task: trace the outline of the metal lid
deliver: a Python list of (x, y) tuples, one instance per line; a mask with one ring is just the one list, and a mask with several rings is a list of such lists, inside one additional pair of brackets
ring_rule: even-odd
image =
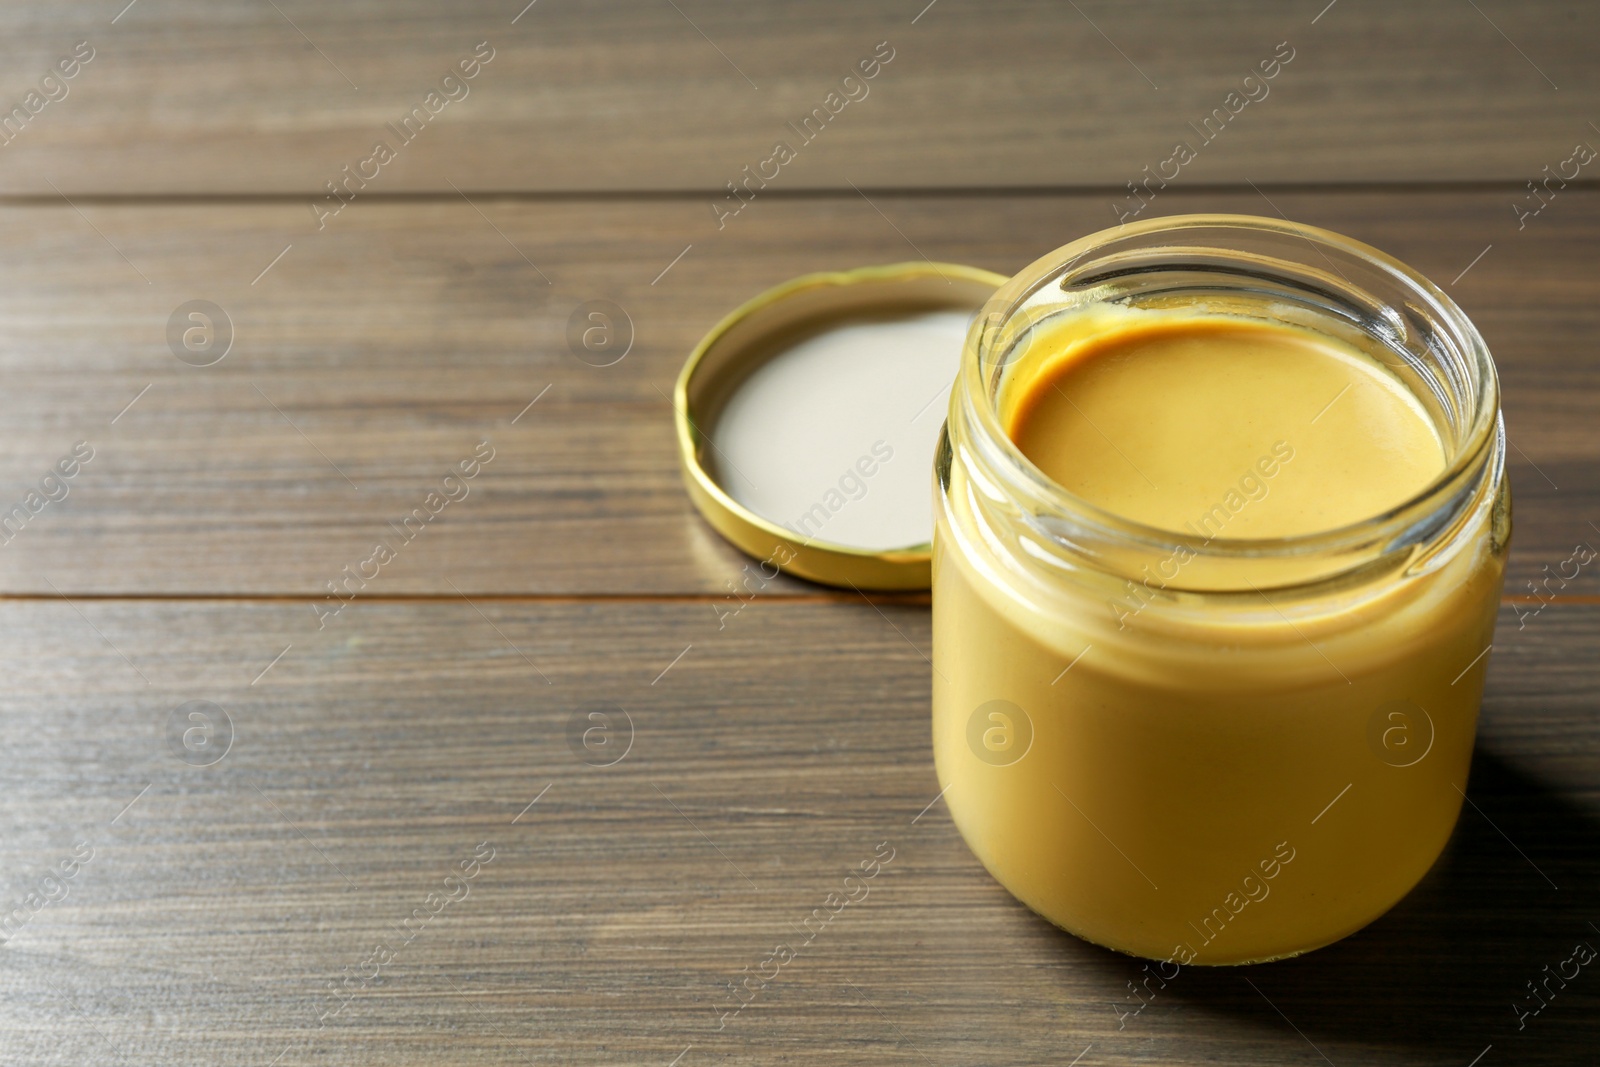
[[(760, 294), (726, 316), (694, 348), (680, 374), (673, 395), (680, 460), (688, 492), (698, 510), (715, 529), (742, 551), (796, 576), (829, 585), (878, 590), (926, 590), (931, 585), (931, 545), (928, 540), (893, 548), (863, 548), (804, 535), (752, 510), (733, 496), (718, 480), (718, 465), (707, 456), (716, 449), (709, 431), (751, 373), (782, 350), (782, 339), (804, 329), (874, 315), (957, 309), (975, 315), (1006, 277), (969, 266), (924, 261), (804, 275)], [(930, 455), (927, 479), (931, 495), (932, 476)]]

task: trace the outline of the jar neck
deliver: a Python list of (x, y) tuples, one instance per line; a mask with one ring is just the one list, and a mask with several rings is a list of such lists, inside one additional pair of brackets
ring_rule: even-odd
[[(1483, 338), (1453, 301), (1415, 271), (1369, 247), (1325, 231), (1272, 220), (1238, 216), (1189, 216), (1126, 226), (1082, 239), (1031, 265), (994, 294), (969, 335), (937, 465), (941, 485), (950, 493), (950, 464), (961, 466), (963, 506), (983, 539), (1017, 569), (1043, 577), (1061, 571), (1153, 587), (1162, 594), (1222, 594), (1329, 587), (1388, 571), (1423, 568), (1461, 539), (1469, 522), (1491, 505), (1505, 467), (1496, 372)], [(1051, 482), (1013, 443), (1003, 427), (998, 405), (1005, 376), (1044, 322), (1104, 302), (1135, 308), (1152, 299), (1169, 309), (1191, 300), (1196, 307), (1259, 308), (1267, 316), (1375, 347), (1429, 415), (1445, 452), (1445, 469), (1418, 494), (1382, 514), (1335, 529), (1272, 539), (1215, 538), (1145, 526), (1107, 511)]]

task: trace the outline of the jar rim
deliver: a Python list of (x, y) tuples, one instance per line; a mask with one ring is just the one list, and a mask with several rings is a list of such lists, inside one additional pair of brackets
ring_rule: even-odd
[[(1333, 231), (1284, 219), (1238, 214), (1187, 214), (1124, 224), (1088, 234), (1039, 258), (1018, 272), (989, 299), (968, 335), (949, 417), (982, 427), (976, 438), (992, 468), (1039, 513), (1050, 512), (1098, 539), (1162, 550), (1181, 547), (1199, 556), (1220, 560), (1301, 557), (1342, 553), (1377, 544), (1390, 544), (1420, 529), (1436, 532), (1476, 494), (1466, 492), (1503, 453), (1499, 381), (1487, 344), (1463, 310), (1431, 280), (1407, 264), (1371, 246)], [(1335, 251), (1380, 272), (1427, 306), (1468, 357), (1471, 410), (1458, 446), (1441, 472), (1409, 498), (1374, 516), (1329, 529), (1273, 538), (1208, 538), (1146, 524), (1101, 507), (1053, 481), (1023, 453), (1003, 427), (984, 374), (994, 346), (1002, 337), (999, 327), (1042, 287), (1063, 282), (1072, 270), (1093, 267), (1095, 252), (1110, 252), (1122, 243), (1164, 234), (1176, 238), (1170, 247), (1176, 267), (1183, 251), (1225, 256), (1232, 250), (1223, 245), (1184, 245), (1182, 235), (1206, 229), (1284, 240), (1285, 250), (1307, 244), (1333, 266), (1327, 252)], [(1350, 291), (1389, 308), (1364, 288), (1345, 279)], [(1142, 246), (1142, 252), (1159, 251), (1162, 246)]]

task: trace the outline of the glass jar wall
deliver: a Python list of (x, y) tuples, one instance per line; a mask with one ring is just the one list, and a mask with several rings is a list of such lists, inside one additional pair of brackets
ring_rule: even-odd
[[(1415, 886), (1446, 844), (1462, 803), (1511, 526), (1497, 379), (1486, 345), (1460, 309), (1431, 282), (1378, 251), (1338, 235), (1276, 220), (1192, 215), (1126, 226), (1082, 239), (1036, 262), (997, 291), (970, 335), (939, 452), (933, 584), (933, 735), (938, 776), (955, 823), (978, 858), (1018, 899), (1067, 931), (1122, 952), (1186, 964), (1237, 964), (1294, 955), (1337, 940), (1377, 918)], [(1296, 326), (1375, 354), (1427, 415), (1444, 451), (1443, 471), (1422, 491), (1383, 513), (1337, 528), (1262, 540), (1162, 529), (1125, 519), (1061, 488), (1028, 459), (1006, 433), (1008, 393), (1037, 366), (1043, 339), (1065, 318), (1104, 311), (1196, 315)]]

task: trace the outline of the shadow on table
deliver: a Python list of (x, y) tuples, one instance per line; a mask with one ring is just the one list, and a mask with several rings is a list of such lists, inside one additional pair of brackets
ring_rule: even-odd
[(1525, 984), (1553, 974), (1581, 940), (1600, 948), (1600, 905), (1600, 821), (1545, 785), (1480, 747), (1473, 764), (1469, 795), (1483, 812), (1466, 805), (1449, 846), (1421, 884), (1388, 914), (1348, 939), (1296, 959), (1243, 968), (1190, 969), (1162, 993), (1193, 1007), (1229, 1016), (1272, 1017), (1266, 998), (1313, 1043), (1424, 1047), (1466, 1064), (1493, 1042), (1493, 1062), (1591, 1063), (1600, 1053), (1600, 1013), (1593, 1008), (1600, 991), (1600, 960), (1582, 969), (1564, 990), (1555, 982), (1548, 1007), (1521, 1020), (1512, 1005), (1529, 1012), (1537, 1005)]

